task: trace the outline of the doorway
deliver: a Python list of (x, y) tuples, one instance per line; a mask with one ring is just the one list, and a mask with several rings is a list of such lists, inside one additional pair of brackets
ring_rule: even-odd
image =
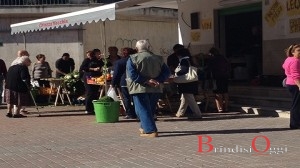
[(262, 8), (260, 3), (254, 4), (243, 6), (228, 8), (220, 10), (217, 13), (218, 27), (216, 27), (218, 33), (216, 41), (222, 51), (231, 63), (231, 79), (237, 81), (250, 81), (258, 76), (262, 74), (262, 12)]

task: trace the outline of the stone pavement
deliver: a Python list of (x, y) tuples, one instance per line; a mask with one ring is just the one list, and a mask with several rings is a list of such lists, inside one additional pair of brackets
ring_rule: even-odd
[[(300, 145), (299, 141), (300, 137), (299, 130), (288, 130), (289, 119), (283, 118), (260, 117), (255, 115), (233, 113), (221, 114), (206, 113), (201, 121), (192, 121), (185, 118), (179, 119), (168, 116), (159, 116), (157, 123), (159, 134), (159, 138), (151, 138), (139, 137), (138, 131), (139, 125), (137, 121), (120, 119), (118, 123), (95, 123), (95, 116), (83, 114), (83, 106), (69, 106), (45, 107), (40, 110), (42, 114), (39, 118), (34, 108), (28, 108), (32, 113), (26, 118), (5, 118), (6, 111), (5, 106), (1, 106), (0, 125), (0, 168), (63, 168), (67, 167), (94, 168), (106, 167), (111, 168), (130, 168), (137, 167), (153, 168), (176, 167), (188, 168), (197, 167), (209, 168), (222, 167), (234, 168), (283, 167), (299, 167)], [(212, 142), (205, 144), (210, 137)], [(203, 140), (202, 146), (198, 144)], [(211, 147), (213, 151), (207, 152)]]

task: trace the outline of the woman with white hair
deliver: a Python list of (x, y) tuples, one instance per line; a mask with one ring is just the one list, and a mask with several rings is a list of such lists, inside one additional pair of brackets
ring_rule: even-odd
[[(22, 64), (23, 58), (21, 57), (29, 57), (30, 55), (27, 50), (19, 50), (17, 53), (17, 58), (14, 60), (13, 61), (11, 64), (11, 66), (19, 64)], [(27, 114), (28, 114), (28, 110), (27, 112), (24, 107), (22, 109), (21, 107), (21, 112)], [(17, 108), (15, 105), (14, 107), (15, 111)]]
[[(24, 115), (20, 114), (20, 110), (22, 106), (25, 106), (29, 104), (29, 99), (30, 101), (29, 93), (28, 95), (29, 90), (28, 86), (30, 85), (30, 75), (27, 67), (31, 65), (31, 61), (28, 56), (21, 56), (23, 57), (19, 57), (18, 62), (19, 60), (18, 64), (12, 66), (8, 69), (6, 83), (5, 90), (5, 94), (7, 105), (7, 107), (8, 111), (6, 115), (7, 117), (20, 118), (27, 117)], [(12, 113), (13, 107), (15, 104), (17, 108)]]

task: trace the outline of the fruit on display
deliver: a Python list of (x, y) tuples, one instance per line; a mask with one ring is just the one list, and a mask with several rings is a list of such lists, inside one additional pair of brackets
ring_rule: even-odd
[[(104, 84), (105, 82), (105, 75), (103, 75), (99, 77), (92, 77), (89, 79), (93, 81), (97, 84)], [(106, 74), (106, 80), (108, 81), (112, 80), (112, 78), (111, 74)]]
[(106, 74), (106, 80), (110, 80), (108, 81), (112, 80), (112, 78), (111, 74)]

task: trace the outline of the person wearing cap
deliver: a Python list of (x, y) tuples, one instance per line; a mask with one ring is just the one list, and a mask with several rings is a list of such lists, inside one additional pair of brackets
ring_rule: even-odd
[(55, 64), (56, 72), (56, 78), (60, 78), (65, 76), (67, 74), (73, 72), (75, 68), (75, 64), (73, 59), (71, 58), (70, 57), (69, 53), (63, 53), (62, 57), (57, 60)]

